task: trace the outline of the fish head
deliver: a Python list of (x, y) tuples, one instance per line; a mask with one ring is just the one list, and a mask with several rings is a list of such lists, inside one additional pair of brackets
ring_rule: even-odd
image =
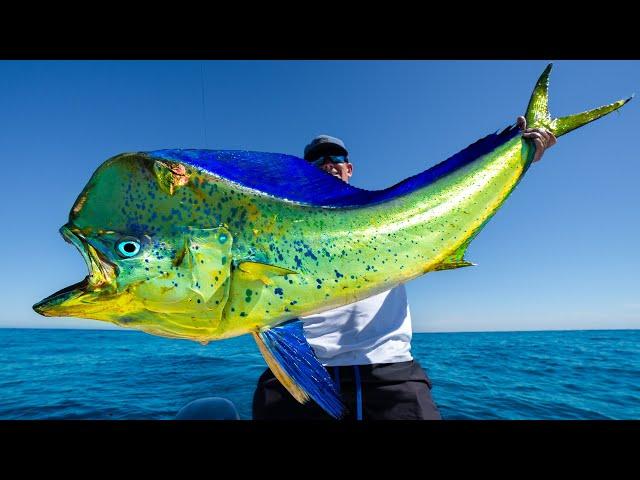
[(90, 272), (84, 280), (51, 295), (34, 305), (35, 311), (46, 316), (67, 316), (100, 320), (161, 335), (196, 339), (206, 337), (220, 319), (229, 294), (232, 236), (224, 225), (201, 224), (204, 218), (195, 205), (202, 200), (203, 173), (188, 169), (185, 165), (158, 161), (141, 154), (125, 154), (106, 161), (95, 173), (74, 204), (67, 223), (59, 229), (63, 238), (78, 248)]

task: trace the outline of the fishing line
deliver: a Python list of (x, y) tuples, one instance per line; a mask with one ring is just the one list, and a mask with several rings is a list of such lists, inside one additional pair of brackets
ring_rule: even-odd
[(205, 97), (204, 74), (204, 61), (201, 65), (201, 93), (202, 107), (203, 123), (204, 146), (205, 148), (208, 144), (206, 124), (206, 108)]

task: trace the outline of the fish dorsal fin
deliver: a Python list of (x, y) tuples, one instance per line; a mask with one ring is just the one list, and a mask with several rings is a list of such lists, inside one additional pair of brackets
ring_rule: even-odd
[[(275, 153), (246, 151), (183, 149), (168, 149), (146, 152), (145, 154), (163, 165), (170, 165), (160, 171), (172, 173), (175, 168), (175, 162), (182, 162), (190, 166), (200, 169), (244, 187), (289, 201), (320, 206), (330, 206), (352, 204), (352, 199), (369, 192), (352, 186), (315, 167), (305, 160), (295, 156)], [(163, 181), (162, 186), (166, 189), (165, 185), (172, 185), (173, 180), (167, 181), (164, 176), (159, 176)]]
[[(189, 172), (181, 167), (181, 163), (206, 171), (217, 177), (276, 198), (309, 205), (334, 208), (364, 206), (382, 202), (407, 194), (432, 183), (465, 165), (491, 152), (520, 134), (519, 128), (511, 125), (501, 132), (488, 135), (437, 165), (384, 190), (370, 191), (354, 187), (315, 167), (299, 157), (276, 153), (224, 150), (168, 149), (145, 152), (137, 152), (155, 161), (153, 169), (161, 188), (172, 195), (176, 188), (189, 184)], [(548, 107), (549, 75), (552, 67), (550, 63), (540, 77), (531, 96), (525, 115), (529, 128), (543, 127), (548, 129), (558, 137), (619, 109), (632, 98), (628, 98), (591, 110), (573, 115), (552, 119)]]
[[(477, 141), (451, 157), (427, 170), (384, 190), (371, 191), (354, 187), (317, 168), (300, 158), (290, 155), (263, 152), (185, 149), (161, 150), (140, 153), (169, 166), (161, 171), (173, 173), (178, 170), (174, 162), (181, 162), (243, 187), (248, 188), (279, 199), (309, 205), (334, 208), (365, 206), (383, 202), (407, 194), (432, 183), (461, 167), (489, 153), (518, 135), (521, 131), (513, 125), (500, 132), (491, 134)], [(163, 185), (180, 185), (184, 176), (179, 176), (168, 183), (165, 179)]]
[(266, 285), (272, 285), (271, 277), (288, 275), (297, 273), (295, 271), (281, 267), (257, 262), (246, 261), (240, 263), (238, 266), (239, 269), (248, 275), (250, 279), (261, 280)]
[(305, 403), (311, 398), (330, 415), (337, 419), (343, 415), (345, 408), (333, 381), (324, 367), (318, 360), (303, 334), (302, 322), (297, 319), (270, 329), (263, 329), (253, 333), (254, 338), (269, 367), (276, 377), (298, 402)]

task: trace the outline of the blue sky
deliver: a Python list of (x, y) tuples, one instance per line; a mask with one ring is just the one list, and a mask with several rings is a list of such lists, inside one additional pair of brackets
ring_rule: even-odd
[[(86, 268), (79, 253), (59, 236), (57, 229), (66, 222), (69, 208), (95, 169), (106, 159), (118, 153), (169, 148), (245, 149), (301, 155), (305, 143), (322, 132), (342, 138), (349, 148), (355, 168), (352, 184), (366, 189), (381, 189), (426, 169), (487, 134), (512, 123), (525, 110), (532, 87), (548, 61), (0, 61), (0, 153), (4, 167), (0, 192), (1, 246), (3, 254), (0, 327), (60, 327), (105, 328), (105, 323), (86, 320), (43, 318), (32, 312), (31, 305), (45, 296), (86, 276)], [(636, 148), (640, 121), (638, 99), (612, 115), (565, 136), (530, 171), (503, 207), (470, 246), (466, 257), (478, 267), (431, 273), (407, 284), (415, 331), (453, 331), (640, 328), (640, 257), (635, 250), (640, 228), (638, 220), (640, 165)], [(564, 116), (620, 99), (640, 90), (640, 61), (557, 61), (551, 76), (550, 109), (553, 116)]]

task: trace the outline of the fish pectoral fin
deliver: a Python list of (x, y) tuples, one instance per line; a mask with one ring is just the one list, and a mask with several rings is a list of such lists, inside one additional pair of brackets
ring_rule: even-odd
[(476, 264), (466, 261), (464, 258), (469, 242), (467, 242), (459, 248), (452, 254), (436, 266), (434, 270), (444, 270), (460, 268), (470, 266), (475, 266)]
[(311, 398), (300, 388), (286, 371), (282, 369), (274, 356), (265, 344), (260, 333), (256, 332), (251, 332), (269, 368), (274, 375), (287, 390), (298, 402), (304, 404)]
[(185, 248), (175, 257), (179, 264), (189, 271), (191, 278), (191, 289), (199, 294), (206, 303), (215, 300), (221, 301), (227, 296), (229, 288), (229, 280), (231, 273), (231, 249), (233, 240), (228, 230), (222, 227), (208, 229), (191, 229), (185, 238)]
[(297, 274), (297, 272), (282, 267), (256, 262), (246, 261), (239, 264), (238, 267), (241, 271), (247, 274), (251, 278), (261, 280), (266, 285), (272, 285), (271, 277), (276, 276), (281, 276), (293, 274)]
[(311, 398), (330, 415), (337, 419), (343, 415), (345, 407), (332, 379), (322, 364), (318, 360), (303, 334), (302, 322), (297, 319), (269, 329), (263, 329), (253, 333), (254, 338), (267, 364), (275, 376), (299, 403), (305, 403)]

